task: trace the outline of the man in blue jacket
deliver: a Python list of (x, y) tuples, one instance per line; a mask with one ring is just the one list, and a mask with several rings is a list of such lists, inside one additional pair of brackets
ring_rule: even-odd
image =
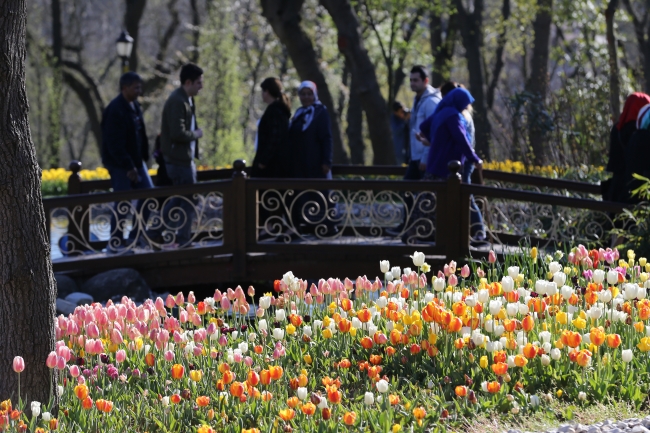
[(428, 71), (423, 65), (416, 65), (411, 69), (410, 80), (410, 84), (411, 90), (415, 92), (414, 100), (410, 118), (410, 161), (404, 180), (421, 180), (426, 169), (426, 163), (428, 158), (429, 148), (417, 139), (417, 135), (419, 132), (419, 127), (435, 110), (442, 98), (439, 90), (429, 85)]
[[(141, 189), (154, 188), (145, 163), (149, 157), (149, 151), (148, 140), (141, 107), (137, 100), (142, 93), (142, 78), (134, 72), (127, 72), (120, 77), (120, 94), (110, 102), (104, 111), (101, 124), (102, 130), (102, 162), (109, 172), (113, 191), (126, 191), (134, 189)], [(108, 247), (110, 251), (116, 251), (125, 246), (133, 244), (139, 232), (146, 229), (137, 225), (138, 218), (134, 218), (134, 225), (129, 235), (129, 241), (125, 242), (123, 235), (123, 230), (125, 226), (124, 216), (128, 213), (129, 206), (115, 206), (115, 213), (111, 219), (111, 236)], [(149, 211), (145, 209), (144, 221), (147, 222)], [(142, 205), (140, 200), (135, 211), (140, 212)], [(118, 216), (119, 223), (115, 221)]]

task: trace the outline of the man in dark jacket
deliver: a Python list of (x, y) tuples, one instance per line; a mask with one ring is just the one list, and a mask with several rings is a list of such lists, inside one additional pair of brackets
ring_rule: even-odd
[[(113, 191), (126, 191), (134, 189), (145, 189), (153, 187), (146, 165), (149, 155), (148, 140), (142, 111), (137, 99), (142, 94), (142, 78), (134, 72), (126, 72), (120, 79), (120, 94), (110, 102), (104, 111), (101, 124), (102, 130), (102, 162), (109, 172)], [(123, 230), (125, 225), (122, 220), (130, 206), (116, 206), (115, 213), (111, 219), (111, 238), (109, 242), (109, 250), (116, 250), (124, 245)], [(130, 240), (127, 244), (132, 244), (140, 230), (144, 231), (146, 227), (138, 227), (134, 226), (129, 235)], [(144, 221), (147, 221), (149, 211), (145, 209)], [(142, 206), (140, 201), (135, 211), (140, 212)], [(120, 219), (120, 223), (116, 223), (116, 215)], [(133, 219), (138, 222), (138, 217)]]
[[(198, 144), (198, 139), (203, 136), (203, 132), (197, 125), (195, 113), (195, 107), (193, 99), (203, 87), (203, 70), (195, 64), (187, 64), (182, 67), (180, 74), (181, 87), (173, 91), (168, 98), (163, 109), (161, 131), (161, 146), (168, 174), (174, 185), (196, 184), (196, 167), (194, 159), (199, 157)], [(174, 228), (178, 230), (175, 244), (182, 245), (188, 244), (192, 239), (191, 226), (195, 211), (194, 206), (190, 198), (184, 199), (179, 198), (171, 200), (164, 212), (164, 217), (171, 222), (179, 222)]]

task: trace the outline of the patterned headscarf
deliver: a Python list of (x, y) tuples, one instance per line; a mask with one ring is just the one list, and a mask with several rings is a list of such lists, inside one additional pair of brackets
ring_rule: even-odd
[(311, 81), (303, 81), (298, 88), (298, 92), (305, 88), (308, 88), (312, 90), (315, 99), (314, 104), (308, 107), (300, 107), (296, 112), (291, 122), (292, 125), (295, 119), (299, 119), (304, 113), (304, 122), (302, 127), (302, 131), (305, 131), (310, 125), (313, 120), (315, 112), (315, 106), (321, 105), (318, 96), (317, 87), (315, 83)]
[(636, 122), (637, 129), (650, 129), (650, 104), (646, 104), (648, 105), (643, 106), (639, 112), (637, 119), (637, 124)]

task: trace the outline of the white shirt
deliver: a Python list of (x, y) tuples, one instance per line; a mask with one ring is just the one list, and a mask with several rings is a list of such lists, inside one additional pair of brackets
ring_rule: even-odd
[[(192, 159), (196, 153), (196, 140), (195, 140), (190, 143), (190, 144)], [(196, 129), (196, 125), (195, 116), (193, 113), (191, 121), (190, 130), (193, 131)], [(193, 105), (193, 100), (190, 96), (189, 101), (191, 108)]]

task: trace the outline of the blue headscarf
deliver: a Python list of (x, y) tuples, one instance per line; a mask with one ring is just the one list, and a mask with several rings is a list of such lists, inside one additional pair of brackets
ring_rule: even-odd
[(426, 133), (426, 130), (429, 129), (429, 140), (432, 146), (434, 138), (439, 127), (448, 119), (453, 116), (459, 116), (464, 109), (475, 101), (470, 92), (462, 88), (456, 88), (446, 95), (437, 106), (432, 115), (423, 122), (420, 126), (420, 130)]

